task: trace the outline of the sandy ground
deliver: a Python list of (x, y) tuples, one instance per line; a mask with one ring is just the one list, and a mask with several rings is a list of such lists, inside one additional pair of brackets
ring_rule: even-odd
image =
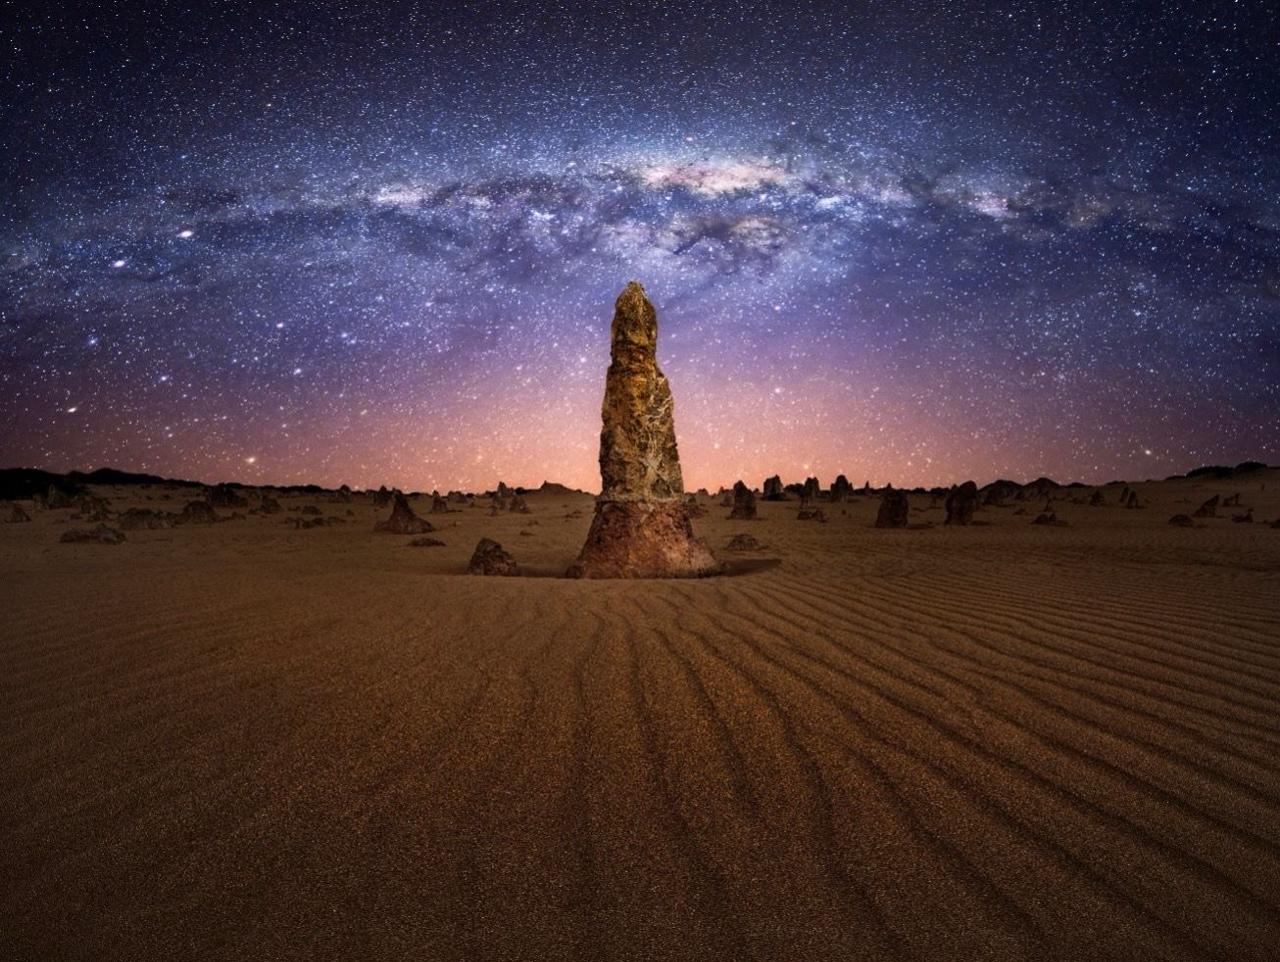
[[(576, 554), (591, 518), (587, 496), (532, 495), (532, 515), (491, 518), (480, 507), (435, 517), (447, 547), (419, 549), (370, 529), (387, 510), (294, 496), (350, 523), (300, 532), (269, 516), (204, 527), (130, 532), (123, 546), (58, 544), (68, 512), (40, 512), (32, 524), (0, 525), (0, 957), (7, 959), (922, 959), (1259, 960), (1280, 958), (1280, 530), (1217, 519), (1187, 531), (1165, 523), (1210, 495), (1240, 492), (1261, 522), (1280, 516), (1280, 471), (1242, 481), (1140, 484), (1146, 510), (1057, 505), (1068, 528), (1035, 528), (1012, 507), (980, 511), (985, 527), (874, 530), (874, 500), (827, 507), (828, 525), (794, 521), (796, 504), (762, 504), (762, 521), (731, 524), (719, 506), (695, 525), (714, 547), (747, 530), (771, 548), (739, 559), (736, 576), (693, 582), (574, 582), (549, 577), (479, 578), (460, 574), (479, 536), (496, 537), (534, 575), (559, 574)], [(186, 492), (101, 489), (114, 506), (181, 507)], [(912, 521), (941, 520), (918, 496)]]

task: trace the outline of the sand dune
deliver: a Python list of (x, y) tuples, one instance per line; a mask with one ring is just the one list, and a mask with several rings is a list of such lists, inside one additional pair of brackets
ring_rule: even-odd
[[(555, 578), (578, 553), (592, 515), (588, 496), (531, 494), (532, 514), (490, 517), (481, 507), (430, 516), (430, 498), (413, 502), (446, 547), (406, 548), (407, 537), (372, 533), (388, 509), (282, 496), (286, 509), (310, 503), (348, 523), (296, 531), (275, 515), (201, 527), (131, 531), (122, 546), (58, 544), (66, 512), (34, 512), (33, 523), (0, 526), (4, 621), (0, 640), (0, 956), (17, 959), (241, 958), (246, 959), (1275, 959), (1280, 951), (1280, 530), (1216, 517), (1187, 530), (1166, 523), (1214, 493), (1240, 493), (1261, 522), (1280, 516), (1280, 472), (1249, 479), (1138, 484), (1145, 510), (1056, 503), (1064, 528), (1036, 527), (1013, 506), (979, 511), (983, 527), (874, 530), (875, 498), (825, 506), (828, 524), (795, 522), (796, 502), (760, 502), (760, 521), (731, 523), (718, 503), (695, 526), (715, 549), (743, 530), (771, 547), (730, 558), (735, 575), (699, 581), (573, 581)], [(526, 578), (460, 576), (479, 537), (492, 536), (517, 557)], [(180, 508), (189, 495), (101, 488), (114, 505)], [(911, 521), (942, 521), (918, 496)]]

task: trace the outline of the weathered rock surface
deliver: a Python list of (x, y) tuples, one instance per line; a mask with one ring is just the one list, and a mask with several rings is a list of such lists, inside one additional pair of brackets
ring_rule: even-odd
[(602, 485), (591, 528), (580, 554), (567, 573), (573, 577), (601, 578), (701, 576), (718, 573), (722, 568), (708, 547), (694, 535), (686, 506), (674, 426), (673, 401), (669, 385), (656, 360), (657, 327), (656, 312), (639, 283), (629, 282), (617, 299), (611, 327), (611, 362), (606, 378), (599, 457)]
[(908, 526), (909, 516), (909, 498), (905, 491), (887, 488), (882, 497), (875, 522), (875, 528), (899, 528)]
[(945, 503), (946, 518), (944, 523), (948, 525), (967, 525), (971, 523), (978, 503), (978, 496), (976, 483), (972, 481), (967, 481), (962, 484), (951, 489), (946, 498)]
[(375, 527), (375, 531), (396, 534), (405, 534), (414, 535), (430, 533), (435, 529), (430, 523), (416, 515), (402, 492), (396, 491), (393, 496), (393, 503), (391, 516), (385, 521), (379, 522)]
[(514, 576), (519, 574), (519, 568), (513, 557), (504, 550), (500, 544), (488, 538), (481, 538), (468, 564), (467, 573), (475, 575), (500, 576)]
[(744, 481), (739, 480), (734, 485), (732, 492), (732, 509), (728, 517), (732, 520), (754, 520), (758, 517), (756, 499), (753, 491), (745, 485)]

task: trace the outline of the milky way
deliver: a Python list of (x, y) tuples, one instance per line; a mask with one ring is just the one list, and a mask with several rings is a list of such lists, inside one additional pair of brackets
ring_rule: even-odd
[(1163, 4), (1161, 16), (1112, 4), (603, 4), (592, 13), (528, 3), (258, 5), (223, 2), (185, 11), (143, 4), (88, 20), (52, 5), (19, 13), (6, 42), (0, 176), (0, 462), (63, 469), (107, 465), (203, 479), (452, 488), (556, 480), (592, 488), (611, 302), (628, 278), (641, 279), (660, 312), (660, 359), (672, 383), (686, 483), (711, 486), (773, 474), (924, 484), (1048, 474), (1065, 480), (1160, 476), (1198, 464), (1280, 456), (1280, 43), (1264, 5)]

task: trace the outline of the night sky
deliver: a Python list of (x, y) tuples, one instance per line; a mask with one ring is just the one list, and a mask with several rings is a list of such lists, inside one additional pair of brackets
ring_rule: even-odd
[(0, 73), (0, 464), (81, 470), (103, 465), (183, 477), (440, 489), (558, 481), (593, 489), (612, 302), (628, 278), (640, 279), (659, 311), (659, 359), (671, 381), (686, 486), (814, 475), (910, 485), (1048, 474), (1063, 481), (1158, 477), (1206, 463), (1280, 459), (1280, 36), (1266, 3), (425, 3), (8, 5)]

